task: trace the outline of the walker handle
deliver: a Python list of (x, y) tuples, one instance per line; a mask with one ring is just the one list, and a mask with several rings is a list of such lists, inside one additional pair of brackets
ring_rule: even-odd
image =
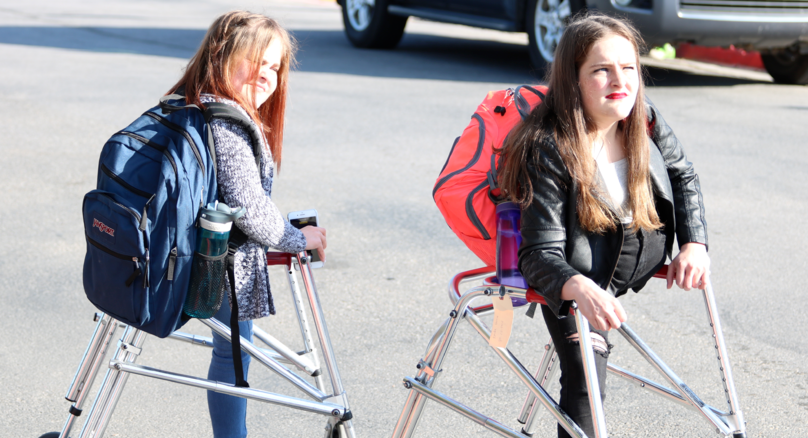
[(655, 273), (653, 277), (656, 278), (666, 279), (669, 265), (663, 265), (657, 273)]
[(291, 267), (292, 259), (293, 255), (289, 253), (277, 252), (272, 251), (266, 253), (267, 263), (269, 266), (276, 265), (286, 265), (287, 267)]

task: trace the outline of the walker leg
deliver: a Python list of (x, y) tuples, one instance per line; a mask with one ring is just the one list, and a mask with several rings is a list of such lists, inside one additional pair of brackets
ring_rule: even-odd
[[(319, 371), (320, 367), (319, 358), (314, 348), (314, 342), (311, 334), (310, 325), (307, 318), (303, 304), (295, 273), (293, 268), (289, 266), (287, 272), (287, 276), (292, 294), (294, 306), (297, 313), (301, 334), (304, 344), (304, 349), (305, 353), (311, 353), (311, 361)], [(315, 384), (320, 391), (325, 391), (325, 388), (321, 372), (314, 376)]]
[[(463, 294), (456, 304), (447, 321), (432, 338), (427, 357), (418, 364), (419, 372), (416, 378), (407, 377), (404, 381), (406, 388), (411, 389), (394, 431), (393, 438), (410, 438), (413, 434), (425, 402), (426, 398), (434, 399), (444, 405), (451, 408), (468, 417), (482, 421), (487, 427), (492, 426), (494, 430), (508, 436), (508, 429), (496, 426), (495, 422), (491, 422), (457, 402), (431, 389), (450, 345), (459, 322), (461, 314), (487, 342), (490, 338), (490, 331), (468, 307), (468, 303), (481, 296), (489, 296), (494, 292), (485, 286), (472, 289)], [(580, 428), (557, 404), (524, 366), (505, 348), (492, 348), (517, 376), (534, 394), (537, 398), (551, 413), (558, 422), (572, 436), (578, 438), (586, 438), (585, 434)]]
[(708, 282), (703, 291), (709, 322), (712, 330), (719, 362), (721, 375), (730, 414), (727, 419), (735, 429), (734, 438), (741, 438), (745, 437), (745, 423), (742, 411), (739, 406), (732, 373), (722, 329), (711, 284)]
[[(540, 384), (533, 377), (507, 348), (496, 348), (492, 347), (492, 349), (530, 390), (536, 397), (555, 418), (560, 425), (565, 429), (570, 436), (577, 438), (587, 438), (585, 433), (560, 407)], [(476, 315), (472, 314), (467, 314), (466, 316), (469, 322), (478, 332), (487, 343), (490, 338), (490, 331)]]
[(343, 426), (349, 438), (355, 438), (355, 431), (351, 420), (352, 416), (348, 402), (341, 380), (327, 327), (309, 263), (305, 251), (297, 255), (297, 260), (300, 267), (300, 271), (303, 282), (308, 298), (315, 326), (317, 331), (327, 368), (329, 372), (333, 390), (333, 396), (341, 399), (341, 404), (345, 407), (346, 413), (345, 418), (343, 418)]
[[(98, 438), (102, 437), (128, 378), (129, 374), (110, 367), (107, 372), (92, 407), (87, 420), (80, 434), (80, 438)], [(115, 360), (134, 363), (140, 353), (146, 334), (139, 330), (128, 326), (122, 336), (115, 354)], [(117, 324), (117, 320), (109, 319), (112, 323)]]
[[(545, 346), (545, 351), (542, 357), (541, 364), (536, 374), (536, 379), (542, 387), (545, 387), (553, 375), (556, 368), (554, 367), (557, 357), (552, 339)], [(538, 412), (535, 395), (529, 391), (521, 412), (517, 420), (524, 425), (522, 433), (528, 436), (532, 436), (536, 431), (536, 426), (535, 421)]]
[(104, 314), (96, 313), (94, 317), (97, 321), (96, 328), (86, 349), (70, 387), (64, 398), (73, 403), (69, 410), (69, 415), (59, 436), (65, 438), (69, 437), (74, 422), (82, 412), (82, 407), (87, 395), (95, 380), (101, 362), (106, 355), (108, 346), (117, 328), (117, 322)]
[(594, 351), (589, 333), (589, 323), (582, 313), (576, 309), (575, 313), (575, 317), (579, 335), (579, 344), (583, 358), (583, 362), (591, 410), (595, 425), (595, 438), (607, 438), (608, 435), (606, 427), (597, 372), (595, 365)]
[(715, 427), (725, 436), (733, 433), (733, 431), (721, 417), (710, 409), (648, 346), (633, 331), (626, 323), (624, 323), (617, 329), (636, 350), (668, 380), (684, 399), (688, 403), (694, 408), (698, 410), (707, 421)]
[[(459, 320), (456, 308), (439, 328), (432, 337), (428, 346), (424, 357), (417, 366), (419, 370), (416, 379), (431, 388), (437, 376), (436, 369), (440, 371), (440, 366), (447, 350), (450, 345)], [(407, 400), (398, 420), (392, 436), (394, 438), (411, 438), (414, 432), (427, 399), (418, 392), (410, 388)]]

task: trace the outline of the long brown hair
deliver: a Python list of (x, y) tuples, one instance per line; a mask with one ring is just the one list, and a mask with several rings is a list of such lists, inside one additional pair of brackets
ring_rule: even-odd
[[(556, 48), (555, 59), (550, 68), (548, 82), (549, 89), (543, 102), (533, 110), (527, 118), (514, 128), (501, 150), (503, 165), (499, 180), (500, 186), (511, 200), (526, 208), (532, 201), (533, 189), (528, 172), (529, 159), (539, 171), (539, 156), (543, 145), (555, 143), (562, 160), (578, 189), (577, 212), (579, 223), (587, 231), (599, 233), (616, 229), (617, 218), (606, 202), (597, 184), (597, 169), (591, 148), (592, 134), (596, 128), (594, 122), (584, 111), (578, 79), (580, 69), (595, 42), (613, 34), (623, 37), (633, 45), (640, 73), (639, 56), (642, 40), (636, 29), (626, 22), (597, 13), (588, 13), (574, 18), (569, 24)], [(622, 136), (628, 167), (628, 187), (629, 205), (633, 219), (631, 227), (635, 231), (640, 228), (650, 230), (662, 227), (655, 209), (650, 178), (647, 121), (643, 83), (641, 78), (632, 112), (618, 124), (618, 135)]]
[[(231, 11), (216, 19), (207, 32), (197, 52), (190, 60), (181, 79), (175, 84), (167, 94), (183, 89), (188, 103), (204, 107), (200, 100), (201, 94), (210, 94), (236, 101), (242, 106), (263, 132), (274, 162), (279, 171), (282, 157), (283, 132), (289, 72), (294, 61), (295, 43), (291, 36), (274, 20), (265, 16), (244, 11)], [(277, 89), (260, 108), (256, 107), (254, 94), (248, 101), (230, 83), (243, 59), (251, 60), (254, 67), (250, 77), (257, 77), (265, 51), (275, 38), (279, 38), (283, 47), (280, 68), (277, 74)]]

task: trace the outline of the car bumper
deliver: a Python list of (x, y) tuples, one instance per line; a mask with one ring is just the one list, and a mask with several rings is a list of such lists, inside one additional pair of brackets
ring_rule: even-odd
[[(724, 0), (654, 0), (652, 10), (642, 9), (619, 6), (614, 0), (588, 0), (588, 6), (613, 15), (627, 17), (637, 26), (649, 45), (659, 45), (667, 42), (688, 41), (707, 46), (727, 46), (731, 44), (749, 46), (758, 49), (780, 48), (788, 46), (799, 40), (808, 41), (808, 1), (804, 9), (778, 10), (770, 7), (754, 9), (747, 6), (741, 7), (737, 5), (751, 2)], [(784, 4), (762, 0), (753, 4)]]

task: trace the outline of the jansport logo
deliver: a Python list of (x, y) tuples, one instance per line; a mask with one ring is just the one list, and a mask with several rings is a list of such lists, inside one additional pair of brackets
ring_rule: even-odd
[(97, 228), (102, 232), (107, 234), (110, 236), (114, 237), (115, 230), (97, 219), (94, 218), (93, 223), (93, 228)]

